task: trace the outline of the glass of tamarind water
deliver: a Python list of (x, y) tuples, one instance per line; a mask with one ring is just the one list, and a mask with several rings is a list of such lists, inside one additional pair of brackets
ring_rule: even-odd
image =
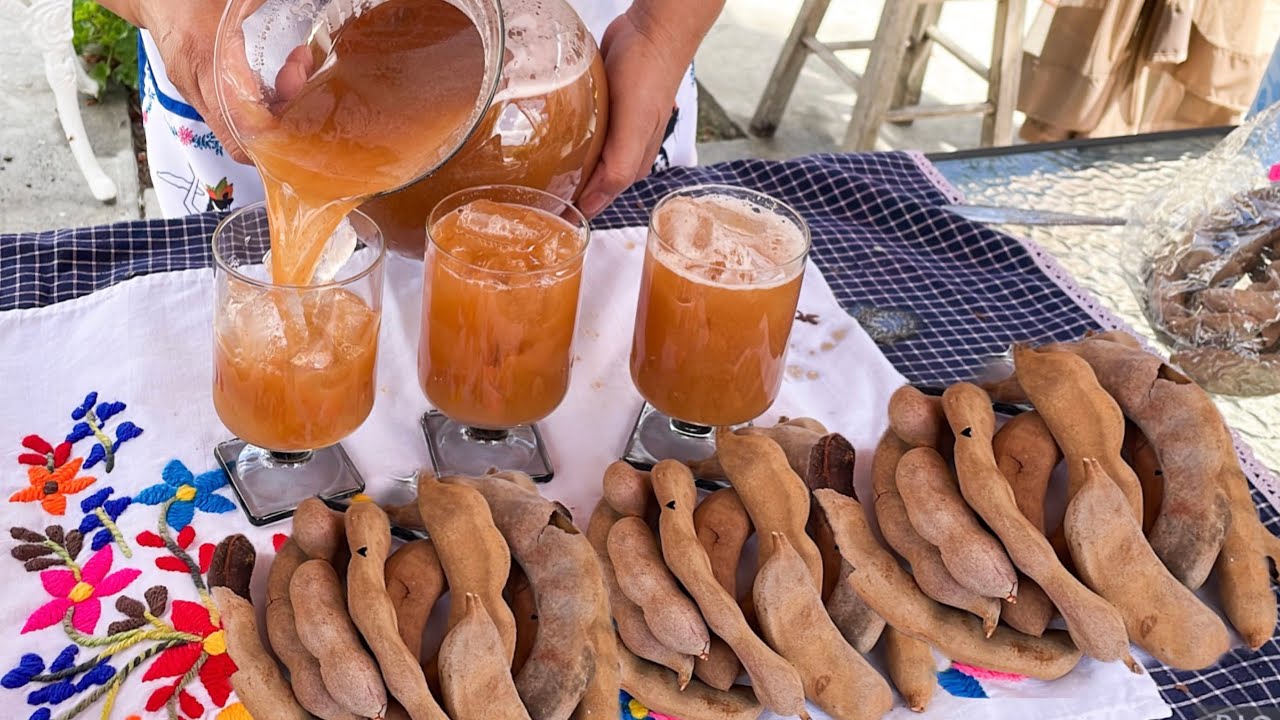
[(793, 208), (767, 195), (739, 187), (706, 185), (680, 189), (664, 197), (652, 211), (641, 279), (630, 362), (632, 380), (645, 401), (628, 446), (627, 459), (642, 466), (664, 459), (699, 460), (714, 452), (713, 427), (747, 424), (763, 414), (774, 402), (782, 380), (786, 350), (795, 316), (810, 240), (807, 224)]
[(589, 224), (567, 199), (547, 192), (519, 186), (493, 185), (459, 191), (441, 200), (428, 218), (418, 366), (420, 383), (434, 410), (422, 417), (423, 428), (436, 474), (483, 474), (492, 469), (523, 471), (540, 482), (550, 480), (553, 472), (536, 426), (560, 404), (568, 390), (584, 257), (589, 238)]
[(459, 150), (480, 123), (497, 88), (504, 54), (503, 22), (499, 0), (229, 0), (215, 42), (213, 83), (231, 134), (262, 174), (266, 203), (231, 215), (215, 234), (213, 248), (218, 268), (215, 298), (214, 402), (221, 420), (237, 437), (218, 446), (215, 452), (252, 522), (260, 524), (287, 516), (306, 496), (337, 497), (362, 490), (363, 481), (338, 443), (361, 424), (372, 409), (382, 284), (383, 235), (373, 221), (355, 209), (371, 197), (405, 187), (442, 165)]

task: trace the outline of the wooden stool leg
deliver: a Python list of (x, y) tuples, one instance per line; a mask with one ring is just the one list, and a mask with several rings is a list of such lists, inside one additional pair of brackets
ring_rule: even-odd
[[(896, 86), (891, 108), (909, 107), (919, 104), (922, 93), (922, 86), (934, 44), (933, 39), (925, 34), (927, 29), (937, 24), (942, 11), (942, 2), (927, 2), (920, 5), (916, 15), (910, 37), (909, 43)], [(913, 120), (902, 120), (894, 124), (908, 126), (912, 124)]]
[(773, 136), (809, 53), (809, 49), (804, 43), (805, 38), (816, 34), (832, 0), (805, 0), (773, 70), (749, 126), (752, 132), (763, 137)]
[(916, 0), (890, 0), (885, 3), (866, 69), (857, 92), (857, 97), (843, 145), (845, 151), (873, 149), (884, 116), (892, 102), (894, 87), (907, 50), (907, 41), (917, 4)]
[(994, 109), (984, 117), (981, 140), (983, 146), (1012, 144), (1013, 116), (1017, 98), (1022, 58), (1022, 42), (1026, 0), (998, 0), (995, 23), (993, 44), (989, 77), (988, 100)]

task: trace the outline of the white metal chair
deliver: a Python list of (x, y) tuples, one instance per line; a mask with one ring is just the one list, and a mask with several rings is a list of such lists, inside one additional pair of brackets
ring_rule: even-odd
[(95, 198), (104, 202), (113, 201), (117, 195), (116, 185), (102, 169), (95, 155), (84, 127), (78, 94), (83, 94), (96, 97), (100, 90), (98, 83), (87, 74), (73, 47), (72, 0), (0, 0), (0, 4), (16, 10), (34, 46), (41, 52), (46, 78), (54, 94), (59, 119), (78, 166)]

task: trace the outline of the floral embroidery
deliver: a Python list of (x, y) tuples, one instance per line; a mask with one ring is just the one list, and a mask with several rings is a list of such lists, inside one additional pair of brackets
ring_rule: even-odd
[[(0, 678), (0, 686), (26, 690), (33, 720), (72, 720), (99, 703), (102, 717), (109, 717), (126, 680), (140, 673), (140, 682), (151, 684), (145, 710), (166, 713), (170, 718), (246, 720), (249, 714), (238, 703), (228, 706), (232, 693), (229, 677), (237, 670), (227, 651), (220, 620), (205, 578), (215, 549), (211, 543), (197, 543), (197, 529), (191, 524), (197, 510), (217, 514), (235, 509), (234, 503), (217, 492), (227, 483), (221, 471), (194, 475), (181, 462), (172, 461), (163, 469), (163, 481), (134, 497), (116, 496), (116, 488), (102, 488), (77, 503), (84, 514), (74, 529), (52, 524), (42, 532), (17, 526), (9, 532), (17, 542), (9, 553), (29, 571), (37, 573), (49, 599), (31, 614), (21, 632), (36, 633), (58, 626), (72, 644), (54, 656), (27, 654)], [(151, 561), (162, 570), (187, 573), (195, 592), (195, 599), (171, 599), (165, 586), (153, 586), (139, 596), (128, 591), (142, 571), (135, 568), (112, 569), (117, 550), (128, 557), (130, 549), (116, 522), (132, 507), (139, 504), (157, 506), (156, 530), (138, 533), (135, 547), (160, 551)], [(73, 467), (78, 471), (81, 459), (45, 442), (27, 442), (29, 471), (54, 472)], [(67, 443), (98, 435), (104, 422), (124, 409), (123, 403), (98, 403), (94, 396), (78, 409), (76, 419), (90, 430), (74, 430)], [(121, 441), (100, 444), (103, 463), (113, 456)], [(105, 599), (117, 613), (101, 632)], [(87, 543), (93, 552), (82, 564), (79, 559)], [(87, 649), (93, 656), (77, 657)]]
[(185, 146), (190, 146), (194, 137), (194, 133), (188, 126), (182, 126), (176, 130), (176, 135), (181, 144)]
[(947, 669), (937, 673), (939, 686), (955, 697), (984, 699), (991, 697), (989, 690), (1001, 683), (1019, 683), (1026, 680), (1025, 676), (994, 671), (960, 663), (953, 662)]
[(624, 691), (620, 691), (620, 706), (623, 720), (677, 720), (670, 716), (651, 711), (647, 708), (638, 700), (634, 698)]
[(166, 509), (166, 522), (173, 528), (181, 530), (189, 525), (197, 509), (207, 513), (218, 514), (229, 512), (235, 509), (235, 505), (226, 497), (216, 494), (217, 490), (225, 486), (229, 480), (221, 470), (209, 471), (196, 476), (179, 460), (172, 460), (165, 467), (162, 473), (163, 482), (145, 489), (136, 496), (135, 501), (147, 505), (164, 505)]
[(113, 442), (105, 431), (105, 425), (109, 419), (126, 409), (124, 402), (106, 402), (98, 403), (98, 392), (88, 393), (83, 403), (72, 412), (71, 417), (77, 422), (65, 440), (73, 444), (92, 435), (98, 443), (92, 447), (85, 461), (85, 468), (90, 469), (100, 462), (104, 462), (106, 471), (109, 474), (114, 468), (116, 452), (124, 443), (141, 435), (143, 431), (132, 422), (122, 422), (116, 428), (116, 438)]
[(32, 466), (28, 468), (28, 476), (29, 486), (12, 494), (9, 498), (10, 502), (39, 502), (44, 510), (51, 515), (64, 515), (67, 505), (66, 496), (79, 493), (97, 480), (91, 476), (78, 476), (83, 462), (82, 458), (74, 458), (68, 462), (51, 470), (44, 466)]
[(45, 589), (53, 598), (36, 610), (28, 619), (21, 632), (26, 633), (49, 627), (65, 619), (79, 632), (90, 635), (94, 632), (101, 613), (101, 599), (121, 592), (141, 574), (140, 570), (129, 568), (110, 573), (113, 558), (111, 545), (97, 552), (81, 567), (70, 561), (65, 569), (49, 569), (42, 572), (40, 578)]
[(45, 467), (51, 471), (66, 463), (70, 456), (72, 443), (68, 442), (60, 443), (56, 448), (38, 435), (30, 435), (22, 440), (22, 446), (35, 452), (21, 454), (17, 460), (21, 464)]
[(114, 488), (106, 487), (81, 501), (81, 508), (85, 515), (78, 529), (83, 536), (96, 531), (91, 541), (91, 548), (97, 551), (114, 540), (126, 558), (132, 558), (132, 551), (115, 522), (133, 501), (131, 497), (109, 498), (114, 492)]
[[(156, 559), (155, 564), (158, 569), (175, 572), (190, 572), (190, 569), (182, 558), (174, 554), (170, 554)], [(198, 564), (199, 572), (208, 573), (215, 547), (212, 543), (203, 543), (198, 550)], [(137, 536), (136, 540), (140, 546), (155, 548), (166, 548), (165, 539), (150, 531), (145, 531)], [(176, 539), (177, 546), (184, 551), (188, 549), (194, 540), (195, 536), (195, 529), (189, 525), (181, 530)]]
[(225, 153), (223, 146), (214, 133), (211, 131), (202, 134), (194, 135), (192, 139), (191, 145), (198, 150), (210, 150), (214, 152), (216, 156), (221, 156)]

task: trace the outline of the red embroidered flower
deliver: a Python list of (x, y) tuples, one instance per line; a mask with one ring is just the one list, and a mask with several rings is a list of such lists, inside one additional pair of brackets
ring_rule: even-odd
[(71, 610), (73, 627), (81, 633), (92, 634), (101, 613), (101, 599), (119, 593), (141, 574), (141, 570), (130, 568), (122, 569), (114, 573), (110, 572), (113, 559), (112, 546), (108, 545), (96, 552), (80, 570), (79, 579), (71, 569), (50, 569), (41, 573), (40, 577), (45, 589), (54, 598), (34, 612), (28, 619), (21, 632), (25, 633), (49, 627), (61, 621)]
[[(189, 573), (191, 570), (183, 559), (171, 554), (156, 558), (155, 565), (160, 569), (175, 572)], [(200, 573), (204, 574), (208, 572), (215, 547), (210, 543), (205, 543), (200, 545), (198, 552), (198, 565)], [(150, 531), (145, 531), (136, 535), (136, 541), (140, 546), (155, 548), (165, 548), (165, 540), (155, 533)], [(193, 526), (188, 526), (179, 531), (176, 542), (183, 551), (187, 551), (195, 539), (195, 530)]]
[(190, 146), (194, 138), (194, 133), (188, 126), (181, 126), (177, 132), (177, 136), (182, 145)]
[(158, 711), (167, 704), (176, 692), (178, 696), (178, 705), (184, 715), (192, 719), (204, 716), (204, 707), (189, 693), (180, 687), (183, 677), (205, 656), (204, 661), (198, 671), (198, 677), (212, 701), (219, 707), (224, 707), (231, 692), (229, 678), (237, 669), (227, 652), (224, 633), (220, 625), (213, 622), (209, 610), (199, 603), (174, 599), (170, 617), (176, 630), (198, 636), (202, 640), (173, 647), (159, 654), (143, 676), (143, 681), (165, 678), (178, 678), (177, 682), (160, 687), (151, 694), (145, 707), (148, 712)]
[(66, 463), (70, 455), (72, 443), (63, 441), (56, 448), (38, 435), (33, 434), (26, 437), (22, 440), (22, 446), (34, 452), (19, 454), (18, 462), (22, 464), (55, 468), (59, 467)]
[(76, 458), (51, 470), (43, 465), (28, 467), (29, 486), (11, 495), (10, 502), (30, 502), (39, 501), (45, 511), (53, 515), (64, 515), (67, 504), (66, 496), (81, 492), (97, 479), (91, 476), (77, 477), (83, 462), (83, 458)]

